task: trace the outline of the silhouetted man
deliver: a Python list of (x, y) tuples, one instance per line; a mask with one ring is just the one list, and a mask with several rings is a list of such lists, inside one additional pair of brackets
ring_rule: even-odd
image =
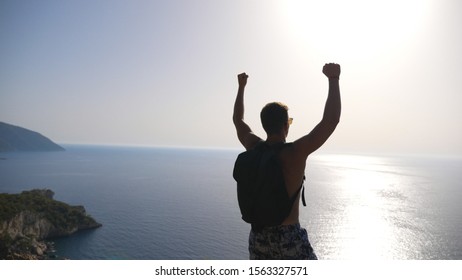
[[(299, 225), (299, 205), (300, 195), (299, 190), (304, 178), (307, 157), (322, 146), (334, 131), (340, 119), (341, 103), (339, 86), (340, 64), (329, 63), (324, 65), (322, 72), (327, 76), (329, 84), (328, 95), (322, 119), (311, 132), (288, 145), (284, 145), (278, 155), (282, 166), (286, 188), (289, 196), (298, 195), (288, 217), (278, 226), (268, 226), (258, 230), (252, 229), (249, 236), (249, 245), (250, 259), (317, 259), (308, 239), (307, 231)], [(265, 142), (270, 146), (286, 142), (287, 137), (292, 119), (288, 117), (288, 107), (282, 103), (274, 102), (266, 105), (261, 112), (261, 121), (267, 136)], [(246, 73), (238, 74), (238, 82), (239, 86), (234, 108), (233, 120), (239, 140), (247, 151), (252, 149), (263, 140), (252, 132), (251, 128), (244, 122), (244, 92), (248, 77)]]

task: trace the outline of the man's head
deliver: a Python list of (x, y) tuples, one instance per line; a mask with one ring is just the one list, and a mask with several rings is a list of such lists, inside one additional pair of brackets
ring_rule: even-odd
[(278, 134), (282, 132), (288, 133), (289, 118), (288, 115), (288, 108), (285, 104), (278, 102), (272, 102), (264, 106), (260, 114), (261, 121), (264, 129), (268, 136)]

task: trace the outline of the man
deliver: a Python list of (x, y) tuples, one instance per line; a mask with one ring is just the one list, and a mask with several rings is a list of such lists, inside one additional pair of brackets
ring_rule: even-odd
[[(285, 145), (278, 154), (281, 164), (287, 191), (290, 197), (297, 194), (298, 196), (289, 215), (280, 226), (265, 227), (259, 230), (252, 229), (249, 236), (249, 245), (250, 259), (317, 259), (315, 254), (309, 242), (306, 230), (300, 227), (299, 220), (299, 201), (300, 195), (299, 190), (304, 178), (307, 157), (322, 146), (334, 131), (340, 119), (341, 103), (339, 86), (340, 64), (329, 63), (325, 64), (322, 71), (327, 76), (329, 84), (328, 95), (322, 119), (311, 132), (295, 141), (290, 145)], [(288, 117), (288, 108), (284, 104), (274, 102), (266, 105), (261, 112), (261, 121), (267, 135), (266, 142), (269, 146), (285, 142), (292, 119)], [(247, 150), (254, 148), (262, 139), (253, 133), (251, 129), (244, 121), (244, 92), (248, 77), (246, 73), (238, 74), (238, 91), (234, 107), (233, 121), (236, 128), (238, 139)]]

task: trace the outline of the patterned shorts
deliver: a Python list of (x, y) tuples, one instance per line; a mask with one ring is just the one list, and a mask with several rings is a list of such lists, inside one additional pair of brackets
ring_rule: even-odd
[(314, 252), (308, 239), (307, 231), (298, 224), (291, 225), (285, 225), (266, 227), (258, 231), (251, 230), (249, 237), (249, 251), (251, 260), (265, 260), (272, 259), (285, 260), (294, 260), (298, 259), (305, 260), (317, 260), (317, 257)]

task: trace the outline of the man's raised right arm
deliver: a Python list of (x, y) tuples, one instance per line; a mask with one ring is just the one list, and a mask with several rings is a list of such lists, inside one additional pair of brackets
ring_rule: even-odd
[(328, 95), (324, 111), (323, 117), (319, 124), (308, 134), (299, 139), (294, 142), (294, 149), (301, 160), (306, 160), (309, 154), (315, 151), (323, 145), (335, 130), (338, 123), (339, 123), (341, 111), (341, 102), (339, 85), (340, 65), (332, 63), (324, 65), (323, 72), (328, 79), (329, 85)]
[(253, 133), (251, 129), (244, 120), (244, 93), (247, 82), (248, 75), (246, 73), (242, 73), (238, 75), (238, 79), (239, 87), (234, 106), (233, 115), (233, 122), (235, 126), (238, 138), (242, 145), (248, 150), (254, 147), (256, 143), (262, 140)]

